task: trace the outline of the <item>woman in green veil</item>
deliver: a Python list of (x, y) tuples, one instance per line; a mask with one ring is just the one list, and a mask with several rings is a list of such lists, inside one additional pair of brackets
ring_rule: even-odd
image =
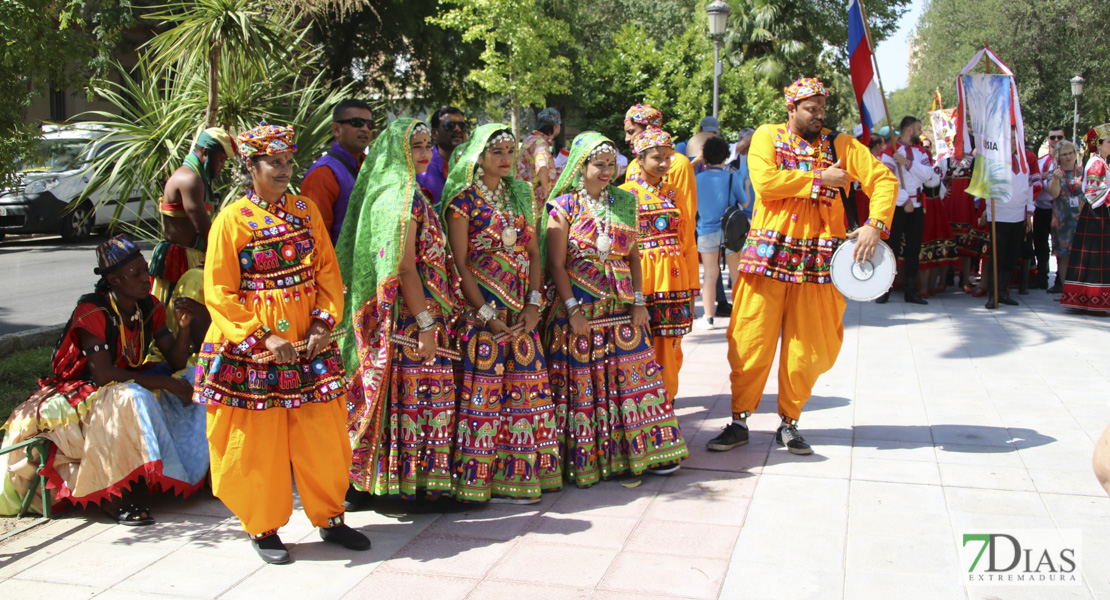
[(581, 488), (621, 474), (649, 471), (660, 474), (672, 473), (689, 455), (653, 352), (648, 312), (644, 302), (637, 239), (639, 227), (635, 197), (611, 184), (616, 172), (617, 149), (611, 140), (595, 132), (584, 132), (573, 141), (567, 165), (552, 191), (544, 218), (550, 271), (555, 293), (545, 327), (549, 375), (556, 406), (565, 472)]
[(432, 145), (429, 128), (423, 122), (408, 118), (395, 119), (370, 149), (353, 190), (336, 251), (347, 293), (342, 322), (348, 333), (339, 345), (348, 374), (349, 430), (354, 453), (349, 477), (355, 490), (421, 500), (454, 493), (451, 465), (455, 428), (455, 388), (452, 361), (436, 351), (447, 346), (459, 313), (458, 279), (439, 218), (414, 178), (430, 164)]
[(546, 366), (536, 327), (542, 306), (543, 272), (530, 184), (513, 178), (515, 140), (505, 124), (489, 124), (478, 128), (455, 154), (443, 194), (444, 218), (451, 249), (460, 277), (460, 287), (470, 309), (462, 356), (455, 463), (459, 477), (456, 483), (456, 499), (465, 502), (498, 502), (525, 504), (539, 503), (541, 492), (562, 489), (562, 475), (556, 437), (556, 420)]

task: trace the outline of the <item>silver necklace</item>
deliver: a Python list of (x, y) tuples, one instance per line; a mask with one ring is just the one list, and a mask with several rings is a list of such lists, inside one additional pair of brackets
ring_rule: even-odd
[(475, 186), (487, 201), (502, 227), (501, 236), (504, 247), (514, 247), (519, 236), (515, 226), (515, 216), (506, 202), (507, 192), (504, 179), (499, 179), (496, 190), (491, 192), (483, 180), (484, 171), (480, 168), (475, 182)]
[(583, 186), (579, 191), (583, 204), (589, 214), (595, 221), (597, 251), (599, 256), (607, 256), (612, 246), (611, 225), (612, 208), (607, 190), (603, 189), (598, 199), (593, 198)]

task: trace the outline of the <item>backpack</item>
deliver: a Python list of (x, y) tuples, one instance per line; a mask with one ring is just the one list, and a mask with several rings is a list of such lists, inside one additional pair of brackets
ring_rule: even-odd
[(730, 173), (728, 187), (729, 203), (721, 219), (723, 235), (723, 247), (730, 251), (739, 253), (742, 249), (747, 235), (750, 230), (750, 221), (738, 204), (731, 204), (731, 194), (733, 178), (733, 173)]

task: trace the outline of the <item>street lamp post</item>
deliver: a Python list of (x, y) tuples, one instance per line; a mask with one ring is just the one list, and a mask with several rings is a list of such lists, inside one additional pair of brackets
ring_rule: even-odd
[(715, 50), (713, 96), (713, 117), (717, 119), (719, 111), (719, 80), (723, 72), (720, 56), (721, 43), (726, 31), (728, 17), (731, 11), (730, 5), (722, 0), (715, 0), (706, 6), (710, 37), (714, 42)]
[(1079, 110), (1078, 106), (1079, 98), (1083, 94), (1085, 79), (1078, 74), (1070, 80), (1071, 88), (1074, 101), (1073, 143), (1078, 147), (1078, 140), (1077, 136), (1078, 132)]

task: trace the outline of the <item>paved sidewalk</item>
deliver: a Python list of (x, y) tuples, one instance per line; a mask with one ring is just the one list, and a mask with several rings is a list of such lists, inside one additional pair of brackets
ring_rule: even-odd
[[(683, 469), (669, 477), (648, 476), (547, 495), (539, 506), (496, 505), (455, 516), (349, 513), (347, 522), (371, 535), (374, 548), (354, 554), (323, 544), (300, 511), (282, 531), (296, 563), (264, 567), (224, 506), (210, 496), (160, 501), (153, 509), (159, 524), (146, 528), (122, 528), (91, 512), (60, 519), (0, 546), (0, 598), (197, 598), (502, 599), (817, 598), (821, 599), (1110, 598), (1110, 501), (1092, 476), (1090, 461), (1093, 445), (1110, 418), (1110, 318), (1063, 312), (1042, 290), (1021, 298), (1023, 306), (987, 312), (979, 299), (950, 293), (924, 307), (905, 306), (896, 295), (888, 305), (848, 303), (843, 350), (834, 369), (821, 379), (799, 425), (816, 454), (797, 458), (773, 444), (776, 380), (772, 375), (761, 411), (751, 418), (752, 443), (728, 453), (708, 453), (704, 445), (729, 419), (724, 331), (694, 331), (684, 342), (686, 357), (677, 411), (693, 455)], [(1019, 529), (1080, 529), (1083, 537), (1078, 561), (1086, 582), (1080, 586), (964, 587), (957, 538), (964, 531), (1006, 532)]]

